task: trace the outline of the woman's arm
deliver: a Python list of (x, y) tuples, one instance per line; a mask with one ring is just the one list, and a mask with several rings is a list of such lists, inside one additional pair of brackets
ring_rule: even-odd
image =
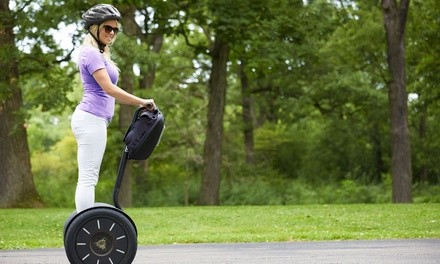
[(107, 94), (115, 98), (119, 102), (123, 104), (138, 106), (143, 106), (152, 105), (155, 109), (154, 99), (143, 99), (129, 93), (115, 85), (111, 81), (106, 69), (103, 68), (98, 70), (93, 73), (93, 77), (104, 91)]

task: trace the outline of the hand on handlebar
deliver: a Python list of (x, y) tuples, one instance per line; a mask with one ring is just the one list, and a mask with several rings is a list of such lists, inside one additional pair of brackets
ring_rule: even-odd
[(143, 106), (144, 107), (146, 107), (148, 111), (153, 111), (157, 108), (155, 104), (154, 99), (148, 99), (144, 100), (146, 101)]

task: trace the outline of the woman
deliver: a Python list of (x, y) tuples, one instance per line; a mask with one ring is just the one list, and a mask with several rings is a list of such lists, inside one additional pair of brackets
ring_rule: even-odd
[(107, 127), (114, 114), (115, 100), (123, 104), (138, 106), (155, 106), (153, 99), (143, 99), (126, 92), (116, 85), (118, 78), (119, 70), (111, 59), (110, 54), (110, 47), (113, 43), (119, 30), (120, 13), (114, 6), (107, 4), (97, 4), (84, 13), (82, 17), (84, 21), (85, 27), (88, 31), (80, 51), (78, 63), (81, 79), (84, 90), (83, 98), (73, 113), (71, 121), (71, 127), (78, 145), (78, 179), (75, 196), (76, 209), (78, 213), (93, 206), (95, 201), (95, 187), (98, 181), (100, 168), (105, 150), (107, 137)]

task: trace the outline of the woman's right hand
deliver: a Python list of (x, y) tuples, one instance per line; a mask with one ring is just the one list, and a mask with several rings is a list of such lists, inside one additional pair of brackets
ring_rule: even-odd
[(154, 99), (145, 99), (142, 106), (147, 108), (147, 110), (152, 111), (156, 109), (156, 105), (155, 104)]

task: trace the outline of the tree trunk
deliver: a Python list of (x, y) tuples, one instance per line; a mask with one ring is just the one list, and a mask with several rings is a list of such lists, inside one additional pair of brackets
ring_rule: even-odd
[(254, 133), (252, 110), (252, 100), (251, 93), (248, 80), (248, 77), (245, 71), (245, 63), (246, 65), (245, 59), (241, 60), (239, 76), (240, 76), (242, 93), (242, 109), (243, 131), (244, 137), (245, 157), (246, 163), (250, 164), (254, 164), (254, 136), (253, 131)]
[[(163, 31), (161, 27), (161, 25), (159, 25), (159, 27), (154, 33), (149, 41), (148, 46), (151, 47), (151, 51), (158, 54), (160, 51), (163, 45), (164, 37)], [(140, 81), (140, 88), (143, 89), (150, 89), (152, 86), (154, 82), (156, 75), (156, 68), (154, 67), (151, 69), (147, 68), (146, 70), (141, 70), (142, 78)]]
[(202, 205), (220, 205), (219, 197), (221, 173), (221, 160), (222, 148), (223, 126), (223, 120), (225, 104), (226, 90), (226, 80), (227, 62), (229, 54), (229, 47), (219, 36), (215, 40), (213, 48), (211, 51), (212, 57), (212, 66), (208, 92), (209, 96), (207, 122), (208, 120), (206, 137), (204, 147), (204, 162), (203, 179), (200, 194), (199, 203)]
[(15, 207), (38, 207), (43, 205), (38, 195), (34, 184), (31, 170), (30, 155), (24, 118), (24, 114), (19, 112), (23, 107), (23, 103), (22, 94), (18, 83), (19, 75), (18, 67), (17, 63), (18, 59), (18, 50), (16, 49), (13, 31), (14, 23), (9, 7), (9, 1), (0, 0), (0, 54), (1, 58), (0, 63), (0, 140), (1, 144), (0, 153), (0, 208)]
[[(121, 206), (126, 207), (132, 206), (132, 162), (127, 162), (127, 164), (121, 186), (119, 199)], [(136, 8), (132, 6), (122, 6), (119, 8), (121, 11), (123, 19), (124, 33), (129, 36), (135, 36), (137, 31), (137, 25), (134, 19)], [(124, 67), (121, 68), (121, 78), (120, 87), (129, 93), (133, 94), (134, 90), (134, 77), (132, 71), (132, 64), (128, 61), (124, 61)], [(131, 123), (133, 114), (133, 107), (128, 105), (120, 105), (119, 116), (119, 126), (121, 130), (125, 132)]]
[[(139, 82), (139, 88), (142, 89), (147, 89), (145, 90), (151, 89), (154, 83), (156, 75), (156, 67), (150, 68), (146, 67), (146, 69), (141, 69), (140, 73), (142, 78)], [(163, 44), (164, 36), (161, 24), (158, 29), (153, 33), (151, 38), (145, 38), (148, 42), (148, 47), (151, 47), (151, 52), (159, 54)], [(142, 169), (142, 173), (138, 175), (134, 175), (134, 179), (136, 183), (138, 189), (143, 190), (148, 190), (148, 179), (149, 171), (148, 160), (143, 160), (139, 162)], [(161, 103), (156, 101), (159, 105)]]
[(426, 103), (423, 103), (420, 110), (419, 132), (419, 137), (421, 148), (423, 155), (422, 162), (420, 170), (419, 179), (420, 182), (423, 182), (428, 183), (428, 171), (429, 171), (428, 167), (426, 163), (426, 158), (425, 156), (427, 152), (427, 145), (428, 145), (426, 137), (427, 137), (427, 121), (428, 111)]
[(412, 202), (412, 196), (411, 192), (412, 184), (411, 157), (411, 152), (408, 125), (407, 94), (405, 84), (405, 58), (404, 35), (409, 5), (409, 0), (401, 0), (399, 6), (396, 0), (382, 0), (382, 4), (388, 49), (387, 55), (391, 79), (389, 83), (389, 96), (391, 111), (391, 131), (392, 163), (391, 168), (393, 183), (392, 201), (396, 203), (407, 203)]
[[(119, 8), (121, 11), (123, 19), (124, 32), (127, 36), (132, 37), (140, 38), (144, 41), (149, 41), (148, 46), (152, 47), (152, 52), (159, 53), (163, 44), (163, 31), (161, 27), (158, 28), (150, 39), (141, 33), (141, 30), (135, 20), (136, 7), (132, 5), (121, 5)], [(138, 189), (145, 190), (148, 188), (148, 163), (147, 159), (142, 161), (137, 161), (142, 169), (142, 173), (138, 174), (132, 174), (133, 163), (128, 162), (121, 191), (122, 195), (122, 200), (121, 204), (128, 206), (132, 206), (132, 190), (131, 186), (133, 181), (135, 183)], [(127, 64), (121, 72), (121, 88), (130, 93), (134, 93), (134, 77), (132, 73), (132, 69), (133, 63), (126, 61), (125, 63)], [(144, 70), (141, 64), (141, 80), (137, 83), (141, 89), (150, 89), (154, 82), (156, 68)], [(126, 130), (128, 127), (132, 118), (133, 113), (133, 109), (131, 106), (121, 105), (119, 114), (120, 120), (119, 126), (122, 130)], [(149, 50), (144, 51), (149, 53)], [(124, 52), (128, 52), (125, 49)]]
[[(120, 187), (119, 200), (122, 207), (128, 207), (132, 206), (132, 162), (128, 161), (126, 166), (123, 179)], [(121, 130), (125, 132), (128, 128), (131, 122), (133, 114), (133, 107), (126, 105), (121, 105), (119, 115), (119, 126)], [(133, 82), (131, 78), (130, 74), (126, 74), (122, 73), (121, 75), (122, 82), (121, 87), (124, 87), (124, 90), (131, 93), (132, 91), (128, 88)]]

